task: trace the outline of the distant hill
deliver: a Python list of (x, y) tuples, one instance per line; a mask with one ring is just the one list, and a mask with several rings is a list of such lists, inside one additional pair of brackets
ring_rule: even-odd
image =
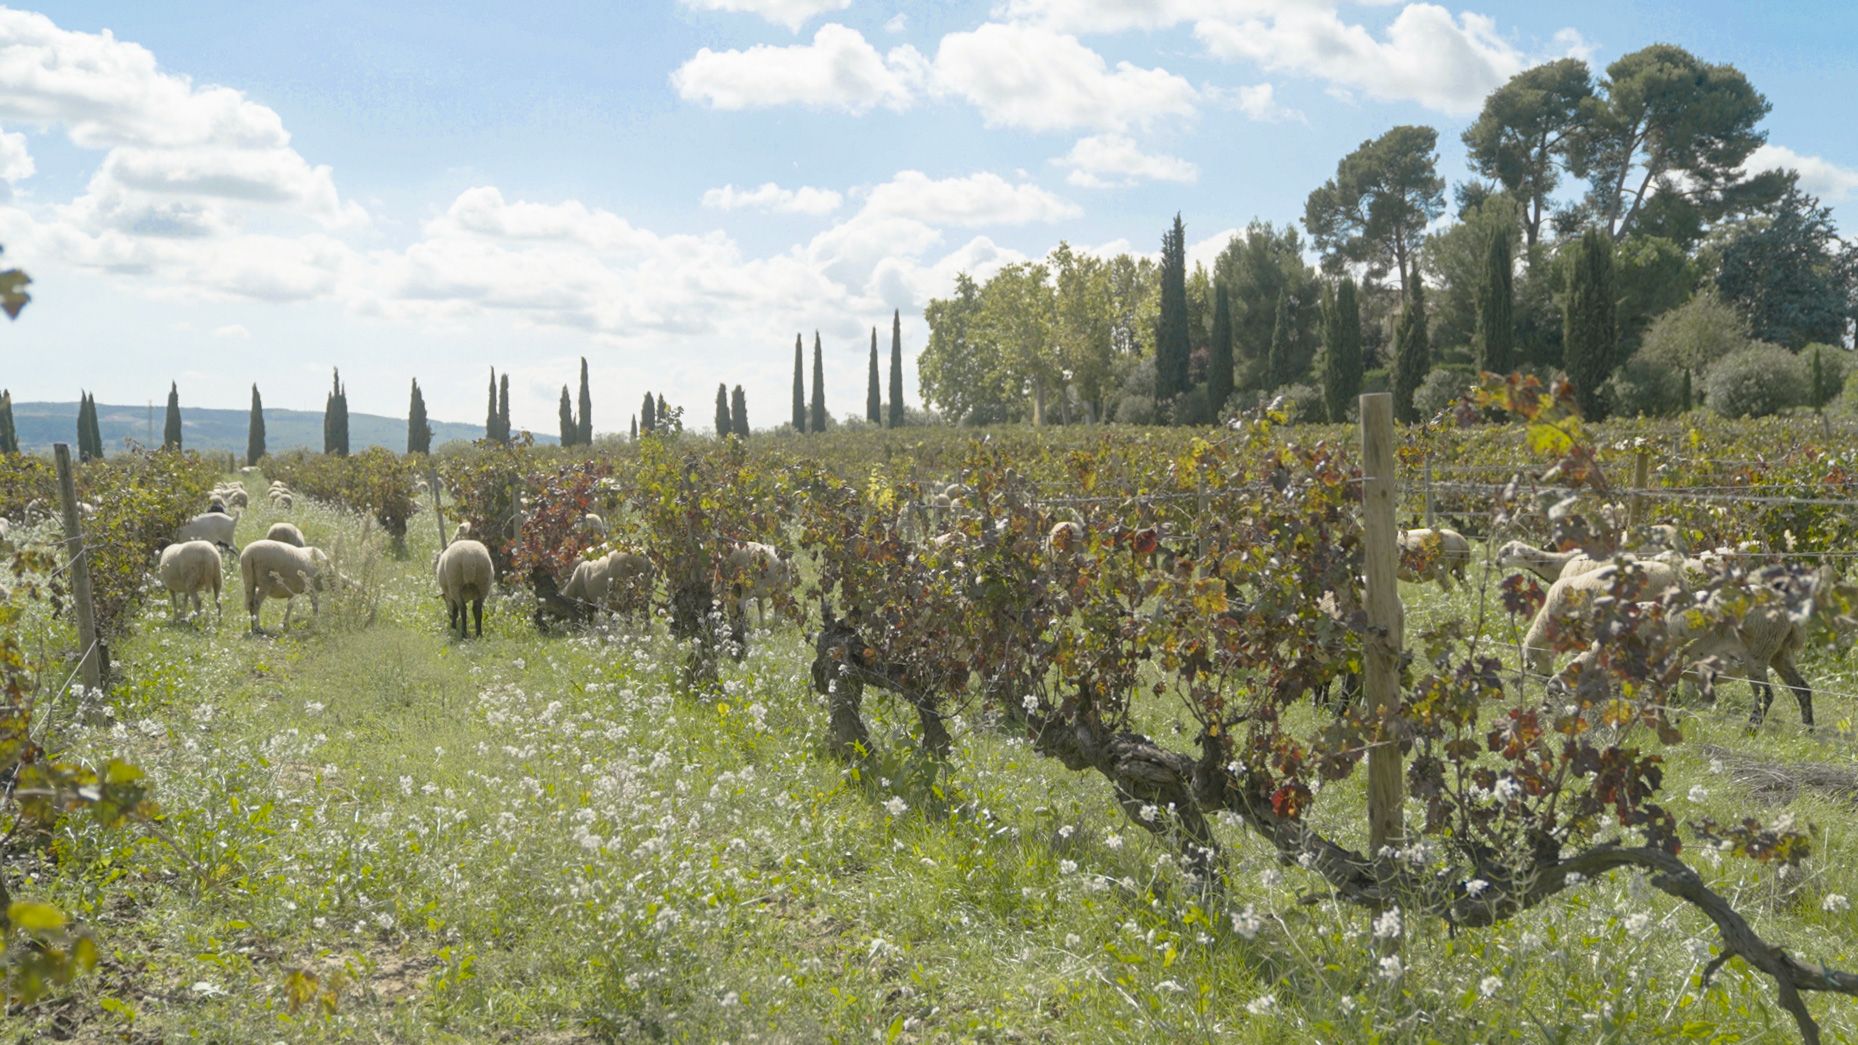
[[(182, 406), (183, 444), (189, 449), (245, 452), (250, 408), (231, 410)], [(55, 441), (75, 443), (78, 403), (16, 402), (12, 409), (22, 451), (48, 450)], [(145, 404), (133, 406), (98, 404), (99, 426), (107, 454), (122, 448), (126, 437), (147, 446), (160, 443), (166, 414), (163, 402), (155, 403), (151, 439), (150, 410)], [(267, 450), (274, 452), (302, 448), (320, 451), (323, 445), (322, 412), (265, 408)], [(406, 447), (406, 419), (351, 412), (348, 418), (351, 450), (379, 445), (401, 453)], [(432, 421), (434, 447), (452, 440), (471, 440), (483, 437), (482, 423), (467, 424)], [(557, 443), (557, 436), (536, 433), (537, 443)]]

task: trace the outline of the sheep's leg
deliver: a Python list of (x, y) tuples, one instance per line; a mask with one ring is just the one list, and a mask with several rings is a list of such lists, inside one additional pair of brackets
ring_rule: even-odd
[(1799, 705), (1803, 724), (1808, 731), (1812, 731), (1814, 727), (1813, 706), (1813, 694), (1809, 684), (1798, 670), (1790, 655), (1783, 654), (1775, 660), (1773, 666), (1784, 682), (1793, 692)]
[(1758, 729), (1762, 724), (1772, 704), (1773, 696), (1772, 684), (1768, 681), (1766, 665), (1748, 665), (1746, 669), (1754, 700), (1749, 725), (1750, 729)]
[(290, 619), (294, 610), (294, 596), (286, 596), (286, 613), (283, 620), (282, 629), (287, 632), (289, 627)]
[(474, 619), (475, 631), (475, 636), (481, 638), (482, 636), (482, 615), (484, 603), (484, 598), (475, 598), (472, 603), (472, 610)]
[(764, 601), (762, 596), (758, 593), (754, 598), (757, 615), (757, 630), (766, 630)]
[(173, 622), (178, 623), (180, 618), (180, 596), (178, 592), (170, 591), (171, 611), (171, 618)]

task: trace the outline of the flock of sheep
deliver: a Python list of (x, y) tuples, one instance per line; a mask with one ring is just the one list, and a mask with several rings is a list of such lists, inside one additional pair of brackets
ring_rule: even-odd
[[(1596, 641), (1557, 674), (1554, 637), (1559, 630), (1573, 625), (1598, 602), (1628, 593), (1638, 617), (1651, 620), (1684, 661), (1687, 673), (1705, 680), (1721, 665), (1749, 684), (1756, 699), (1750, 722), (1760, 724), (1774, 699), (1767, 672), (1772, 668), (1795, 695), (1805, 727), (1814, 727), (1812, 689), (1794, 661), (1805, 645), (1811, 616), (1828, 608), (1839, 585), (1825, 569), (1805, 578), (1806, 598), (1786, 598), (1788, 585), (1803, 583), (1794, 573), (1778, 567), (1764, 572), (1760, 578), (1778, 598), (1743, 599), (1734, 589), (1712, 587), (1710, 581), (1723, 575), (1727, 561), (1753, 549), (1720, 549), (1691, 556), (1674, 526), (1657, 525), (1626, 533), (1626, 550), (1612, 557), (1594, 557), (1578, 551), (1553, 552), (1512, 539), (1495, 550), (1497, 565), (1526, 570), (1550, 584), (1521, 642), (1525, 669), (1558, 689), (1569, 687), (1600, 658), (1601, 643)], [(1454, 580), (1464, 582), (1471, 559), (1470, 541), (1452, 530), (1417, 529), (1400, 532), (1401, 580), (1436, 583), (1450, 591)]]
[[(233, 542), (239, 516), (249, 501), (244, 486), (232, 482), (213, 488), (207, 510), (182, 525), (160, 555), (156, 574), (169, 595), (173, 614), (178, 621), (183, 605), (190, 605), (194, 614), (203, 613), (203, 594), (212, 591), (217, 616), (223, 617), (221, 598), (221, 551), (237, 551), (244, 595), (253, 633), (259, 633), (261, 608), (268, 599), (286, 599), (284, 626), (288, 627), (296, 595), (309, 595), (313, 613), (319, 612), (318, 594), (346, 579), (331, 568), (328, 556), (321, 549), (308, 545), (299, 527), (285, 521), (272, 524), (264, 539), (253, 541), (240, 550)], [(295, 494), (281, 481), (273, 481), (266, 496), (272, 507), (286, 511), (294, 505)]]

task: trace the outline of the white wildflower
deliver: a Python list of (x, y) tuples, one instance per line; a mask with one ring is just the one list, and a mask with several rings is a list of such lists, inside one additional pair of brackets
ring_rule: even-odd
[(1501, 987), (1503, 982), (1501, 978), (1495, 975), (1489, 975), (1481, 979), (1478, 989), (1480, 996), (1491, 999)]
[(1394, 954), (1380, 958), (1379, 963), (1379, 971), (1378, 975), (1382, 978), (1390, 981), (1398, 979), (1404, 973), (1404, 968), (1400, 958)]
[(1139, 818), (1145, 822), (1154, 822), (1158, 815), (1158, 809), (1153, 803), (1142, 805), (1138, 812)]
[(1257, 1016), (1264, 1016), (1275, 1012), (1277, 1008), (1277, 1003), (1273, 994), (1265, 994), (1246, 1004), (1247, 1013)]
[(1231, 917), (1233, 930), (1247, 940), (1254, 938), (1261, 929), (1263, 924), (1251, 905), (1247, 905), (1242, 911), (1234, 913)]
[(1688, 791), (1688, 797), (1691, 802), (1696, 803), (1703, 803), (1708, 797), (1709, 793), (1707, 789), (1700, 785), (1693, 785)]
[(1119, 850), (1123, 844), (1123, 840), (1119, 834), (1110, 834), (1103, 839), (1106, 847), (1112, 850)]
[(1059, 838), (1067, 840), (1074, 834), (1075, 828), (1071, 825), (1065, 825), (1060, 827), (1057, 833)]
[(1650, 915), (1643, 912), (1636, 912), (1624, 918), (1624, 924), (1629, 934), (1636, 935), (1640, 934), (1650, 922)]
[(1474, 898), (1482, 895), (1489, 887), (1490, 883), (1480, 878), (1481, 879), (1472, 879), (1465, 884), (1465, 888), (1468, 895)]
[(1066, 947), (1072, 949), (1078, 948), (1082, 943), (1081, 937), (1074, 933), (1068, 933), (1065, 938), (1064, 942)]
[(1373, 920), (1373, 934), (1376, 939), (1391, 939), (1398, 938), (1402, 933), (1402, 922), (1401, 913), (1398, 907), (1388, 909)]
[(1022, 699), (1022, 706), (1028, 715), (1036, 714), (1039, 709), (1039, 702), (1036, 696), (1032, 694), (1026, 694)]
[(889, 814), (893, 817), (901, 817), (908, 808), (907, 802), (899, 796), (893, 796), (884, 805)]
[(1077, 870), (1078, 866), (1077, 861), (1066, 859), (1061, 861), (1059, 867), (1061, 874), (1068, 875), (1074, 874)]
[(1831, 913), (1842, 913), (1850, 909), (1850, 903), (1846, 895), (1833, 893), (1825, 896), (1822, 900), (1822, 910)]

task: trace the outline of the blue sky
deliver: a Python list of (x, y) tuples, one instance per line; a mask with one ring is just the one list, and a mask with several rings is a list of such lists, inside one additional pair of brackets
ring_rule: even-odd
[(35, 276), (36, 301), (15, 325), (1, 380), (20, 399), (72, 399), (82, 386), (109, 403), (159, 398), (178, 379), (186, 403), (239, 407), (256, 380), (270, 405), (319, 408), (331, 365), (342, 367), (354, 409), (399, 414), (416, 375), (437, 418), (480, 418), (487, 369), (510, 370), (516, 424), (552, 432), (556, 394), (585, 354), (593, 367), (597, 429), (622, 429), (645, 389), (664, 392), (704, 428), (717, 382), (743, 383), (757, 426), (785, 416), (794, 332), (821, 330), (828, 354), (828, 403), (837, 414), (861, 409), (869, 329), (902, 308), (907, 354), (922, 345), (921, 307), (962, 269), (981, 273), (1056, 245), (1150, 251), (1177, 208), (1201, 257), (1253, 217), (1288, 222), (1348, 149), (1398, 122), (1439, 127), (1442, 171), (1454, 182), (1468, 176), (1456, 138), (1486, 90), (1526, 64), (1575, 52), (1597, 65), (1658, 40), (1740, 67), (1774, 104), (1761, 164), (1789, 164), (1846, 219), (1858, 217), (1858, 151), (1845, 101), (1858, 90), (1858, 4), (1486, 3), (1468, 8), (1320, 0), (631, 0), (615, 4), (63, 4), (47, 10), (0, 9), (0, 244)]

